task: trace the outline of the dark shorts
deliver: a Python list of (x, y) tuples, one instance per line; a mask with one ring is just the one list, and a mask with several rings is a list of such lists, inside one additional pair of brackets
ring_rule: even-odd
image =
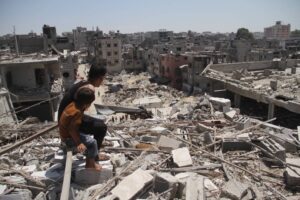
[(97, 145), (100, 150), (100, 148), (106, 134), (107, 128), (106, 124), (102, 120), (86, 115), (84, 115), (82, 119), (82, 123), (80, 126), (79, 131), (84, 134), (88, 134), (93, 135), (95, 140), (97, 141)]

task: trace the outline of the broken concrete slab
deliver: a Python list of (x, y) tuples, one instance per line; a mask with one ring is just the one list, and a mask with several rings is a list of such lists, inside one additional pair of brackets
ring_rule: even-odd
[(132, 199), (143, 193), (148, 189), (152, 182), (154, 178), (154, 177), (144, 170), (138, 169), (131, 174), (123, 179), (111, 192), (112, 194), (116, 196), (121, 200), (125, 200)]
[(53, 182), (54, 181), (58, 181), (62, 179), (64, 175), (64, 168), (62, 164), (60, 163), (56, 163), (58, 164), (55, 164), (46, 170), (44, 171), (36, 171), (31, 174), (32, 177), (39, 179), (47, 184), (49, 184)]
[(216, 109), (225, 113), (230, 111), (231, 103), (232, 102), (228, 99), (216, 97), (210, 97), (209, 100), (215, 108)]
[(225, 118), (227, 118), (227, 119), (232, 121), (236, 115), (238, 113), (234, 110), (232, 110), (230, 111), (225, 113)]
[(204, 181), (204, 185), (206, 189), (210, 192), (215, 192), (219, 191), (219, 189), (209, 178), (205, 178)]
[(170, 152), (174, 149), (177, 149), (181, 147), (182, 147), (186, 146), (181, 142), (175, 139), (167, 137), (163, 135), (161, 135), (158, 141), (157, 145), (159, 148), (159, 149)]
[(193, 163), (192, 159), (190, 155), (189, 150), (187, 147), (182, 147), (184, 148), (180, 148), (178, 149), (172, 150), (172, 155), (174, 163), (179, 167), (191, 166)]
[(7, 185), (4, 185), (0, 184), (0, 195), (7, 189)]
[(14, 189), (11, 193), (7, 194), (2, 197), (0, 197), (0, 199), (7, 200), (32, 200), (32, 192), (30, 190), (26, 189)]
[(47, 200), (46, 194), (44, 192), (40, 192), (35, 198), (34, 200)]
[(102, 167), (101, 171), (100, 172), (92, 169), (87, 169), (83, 166), (82, 165), (78, 167), (75, 171), (75, 177), (74, 182), (80, 185), (82, 184), (85, 185), (92, 185), (106, 182), (108, 180), (113, 176), (113, 167), (110, 163), (110, 162), (107, 163), (103, 162), (99, 162), (99, 163)]
[(185, 198), (191, 200), (204, 200), (206, 199), (205, 192), (204, 181), (204, 177), (200, 175), (195, 175), (197, 176), (189, 176), (189, 177), (186, 184), (186, 193)]
[(247, 194), (247, 191), (249, 187), (245, 184), (238, 181), (232, 179), (232, 180), (229, 181), (225, 183), (226, 184), (222, 187), (221, 196), (222, 197), (227, 197), (234, 200), (239, 200)]
[[(300, 168), (291, 166), (291, 168), (287, 167), (284, 173), (285, 181), (288, 186), (300, 186)], [(286, 163), (292, 164), (300, 166), (300, 158), (287, 158), (286, 161)]]
[(287, 132), (280, 134), (282, 133), (276, 134), (278, 133), (274, 133), (274, 131), (270, 131), (269, 134), (272, 138), (273, 139), (281, 145), (286, 149), (286, 152), (292, 152), (292, 153), (297, 151), (297, 145), (295, 140), (297, 140), (293, 137), (293, 133), (291, 132)]
[[(260, 141), (259, 145), (267, 151), (271, 153), (278, 158), (283, 161), (287, 160), (286, 159), (286, 155), (285, 148), (278, 143), (274, 140), (270, 138), (268, 138), (261, 141)], [(279, 161), (275, 161), (270, 163), (270, 164), (281, 165), (283, 164)], [(271, 157), (269, 155), (263, 154), (267, 157)]]
[(155, 177), (154, 183), (154, 187), (153, 189), (155, 193), (162, 193), (165, 191), (170, 189), (170, 199), (174, 199), (176, 195), (179, 183), (179, 180), (175, 177), (168, 173), (157, 173)]

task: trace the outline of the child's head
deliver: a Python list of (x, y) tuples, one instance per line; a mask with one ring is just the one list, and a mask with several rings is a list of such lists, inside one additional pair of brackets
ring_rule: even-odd
[(86, 109), (88, 108), (95, 99), (95, 95), (93, 90), (89, 88), (85, 87), (79, 89), (76, 95), (75, 100), (76, 105), (85, 110)]

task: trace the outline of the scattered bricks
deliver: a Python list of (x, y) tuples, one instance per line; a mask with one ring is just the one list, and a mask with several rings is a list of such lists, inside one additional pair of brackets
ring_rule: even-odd
[(277, 80), (271, 80), (270, 82), (270, 86), (272, 90), (276, 91), (277, 89), (277, 84), (278, 84)]
[(153, 189), (155, 193), (161, 193), (165, 191), (170, 189), (170, 199), (174, 199), (178, 189), (179, 182), (177, 178), (168, 173), (157, 173), (155, 177), (154, 184), (154, 189)]
[(242, 130), (249, 127), (251, 124), (250, 119), (247, 117), (243, 116), (239, 118), (234, 120), (232, 120), (236, 123), (237, 127), (238, 130)]
[(185, 198), (189, 200), (204, 200), (206, 199), (205, 192), (204, 181), (204, 177), (200, 175), (195, 175), (197, 176), (189, 176), (189, 177), (186, 184), (186, 193)]
[(159, 149), (170, 152), (174, 149), (177, 149), (181, 147), (182, 147), (186, 146), (181, 142), (175, 139), (174, 139), (161, 135), (158, 141), (157, 145), (159, 148)]
[(249, 187), (245, 184), (242, 183), (235, 180), (231, 180), (227, 182), (226, 182), (222, 189), (221, 193), (221, 197), (227, 197), (233, 200), (239, 200), (247, 194), (247, 191)]
[(131, 174), (123, 179), (111, 192), (112, 194), (116, 196), (121, 200), (125, 200), (132, 199), (137, 197), (149, 189), (154, 178), (147, 172), (140, 169), (138, 169)]
[(252, 145), (246, 142), (251, 142), (251, 140), (248, 133), (240, 135), (235, 138), (225, 137), (222, 140), (222, 152), (233, 151), (249, 151), (252, 149)]
[(185, 148), (181, 148), (173, 150), (172, 151), (172, 155), (174, 163), (179, 167), (183, 167), (192, 165), (193, 163), (193, 162), (188, 149), (187, 147), (183, 147)]
[[(289, 167), (287, 167), (284, 173), (285, 180), (287, 185), (291, 187), (300, 186), (300, 168), (296, 167), (287, 168)], [(287, 158), (286, 161), (286, 163), (288, 163), (300, 166), (300, 159), (298, 158)]]
[(79, 166), (75, 171), (75, 177), (74, 182), (78, 184), (89, 185), (95, 185), (93, 184), (103, 183), (110, 179), (113, 175), (113, 167), (110, 163), (106, 162), (99, 162), (102, 167), (102, 168), (100, 172), (92, 169), (87, 169), (83, 166)]
[(217, 110), (221, 111), (225, 113), (230, 111), (231, 103), (232, 102), (228, 99), (215, 97), (210, 97), (209, 100)]
[[(268, 138), (261, 141), (260, 141), (259, 145), (267, 151), (271, 153), (278, 158), (283, 161), (287, 160), (286, 159), (286, 155), (285, 148), (278, 143), (274, 140), (270, 138)], [(279, 161), (273, 161), (269, 164), (281, 165), (283, 164)], [(265, 156), (270, 158), (271, 157), (265, 154)]]

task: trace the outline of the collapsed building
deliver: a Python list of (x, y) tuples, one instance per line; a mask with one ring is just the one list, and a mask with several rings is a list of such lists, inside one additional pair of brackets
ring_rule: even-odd
[[(137, 75), (122, 73), (120, 75), (107, 78), (113, 83), (118, 83), (120, 87), (107, 83), (100, 97), (102, 105), (96, 100), (98, 107), (87, 112), (89, 115), (101, 117), (108, 124), (108, 132), (103, 145), (102, 152), (109, 156), (109, 160), (99, 162), (103, 167), (100, 173), (84, 168), (84, 155), (68, 152), (64, 152), (61, 148), (55, 124), (36, 123), (32, 118), (26, 120), (16, 128), (8, 125), (1, 125), (0, 176), (0, 198), (14, 199), (132, 199), (299, 199), (300, 173), (300, 160), (298, 154), (300, 146), (299, 139), (299, 130), (281, 127), (240, 114), (240, 109), (231, 107), (230, 99), (211, 97), (207, 95), (188, 96), (181, 92), (170, 87), (149, 82), (149, 76), (145, 73)], [(136, 116), (132, 117), (132, 114), (142, 108), (153, 114), (146, 117)], [(19, 133), (19, 138), (14, 136)]]
[[(300, 96), (299, 83), (299, 60), (284, 60), (277, 59), (270, 61), (236, 63), (212, 64), (208, 65), (204, 71), (203, 76), (210, 79), (211, 85), (210, 91), (214, 94), (217, 94), (213, 91), (221, 91), (224, 89), (229, 92), (228, 96), (233, 100), (235, 107), (245, 106), (248, 108), (255, 108), (257, 109), (250, 114), (259, 113), (259, 106), (264, 110), (263, 119), (270, 119), (274, 117), (278, 118), (276, 123), (294, 128), (299, 125), (300, 109), (299, 94)], [(250, 100), (254, 100), (252, 106), (250, 106)]]

